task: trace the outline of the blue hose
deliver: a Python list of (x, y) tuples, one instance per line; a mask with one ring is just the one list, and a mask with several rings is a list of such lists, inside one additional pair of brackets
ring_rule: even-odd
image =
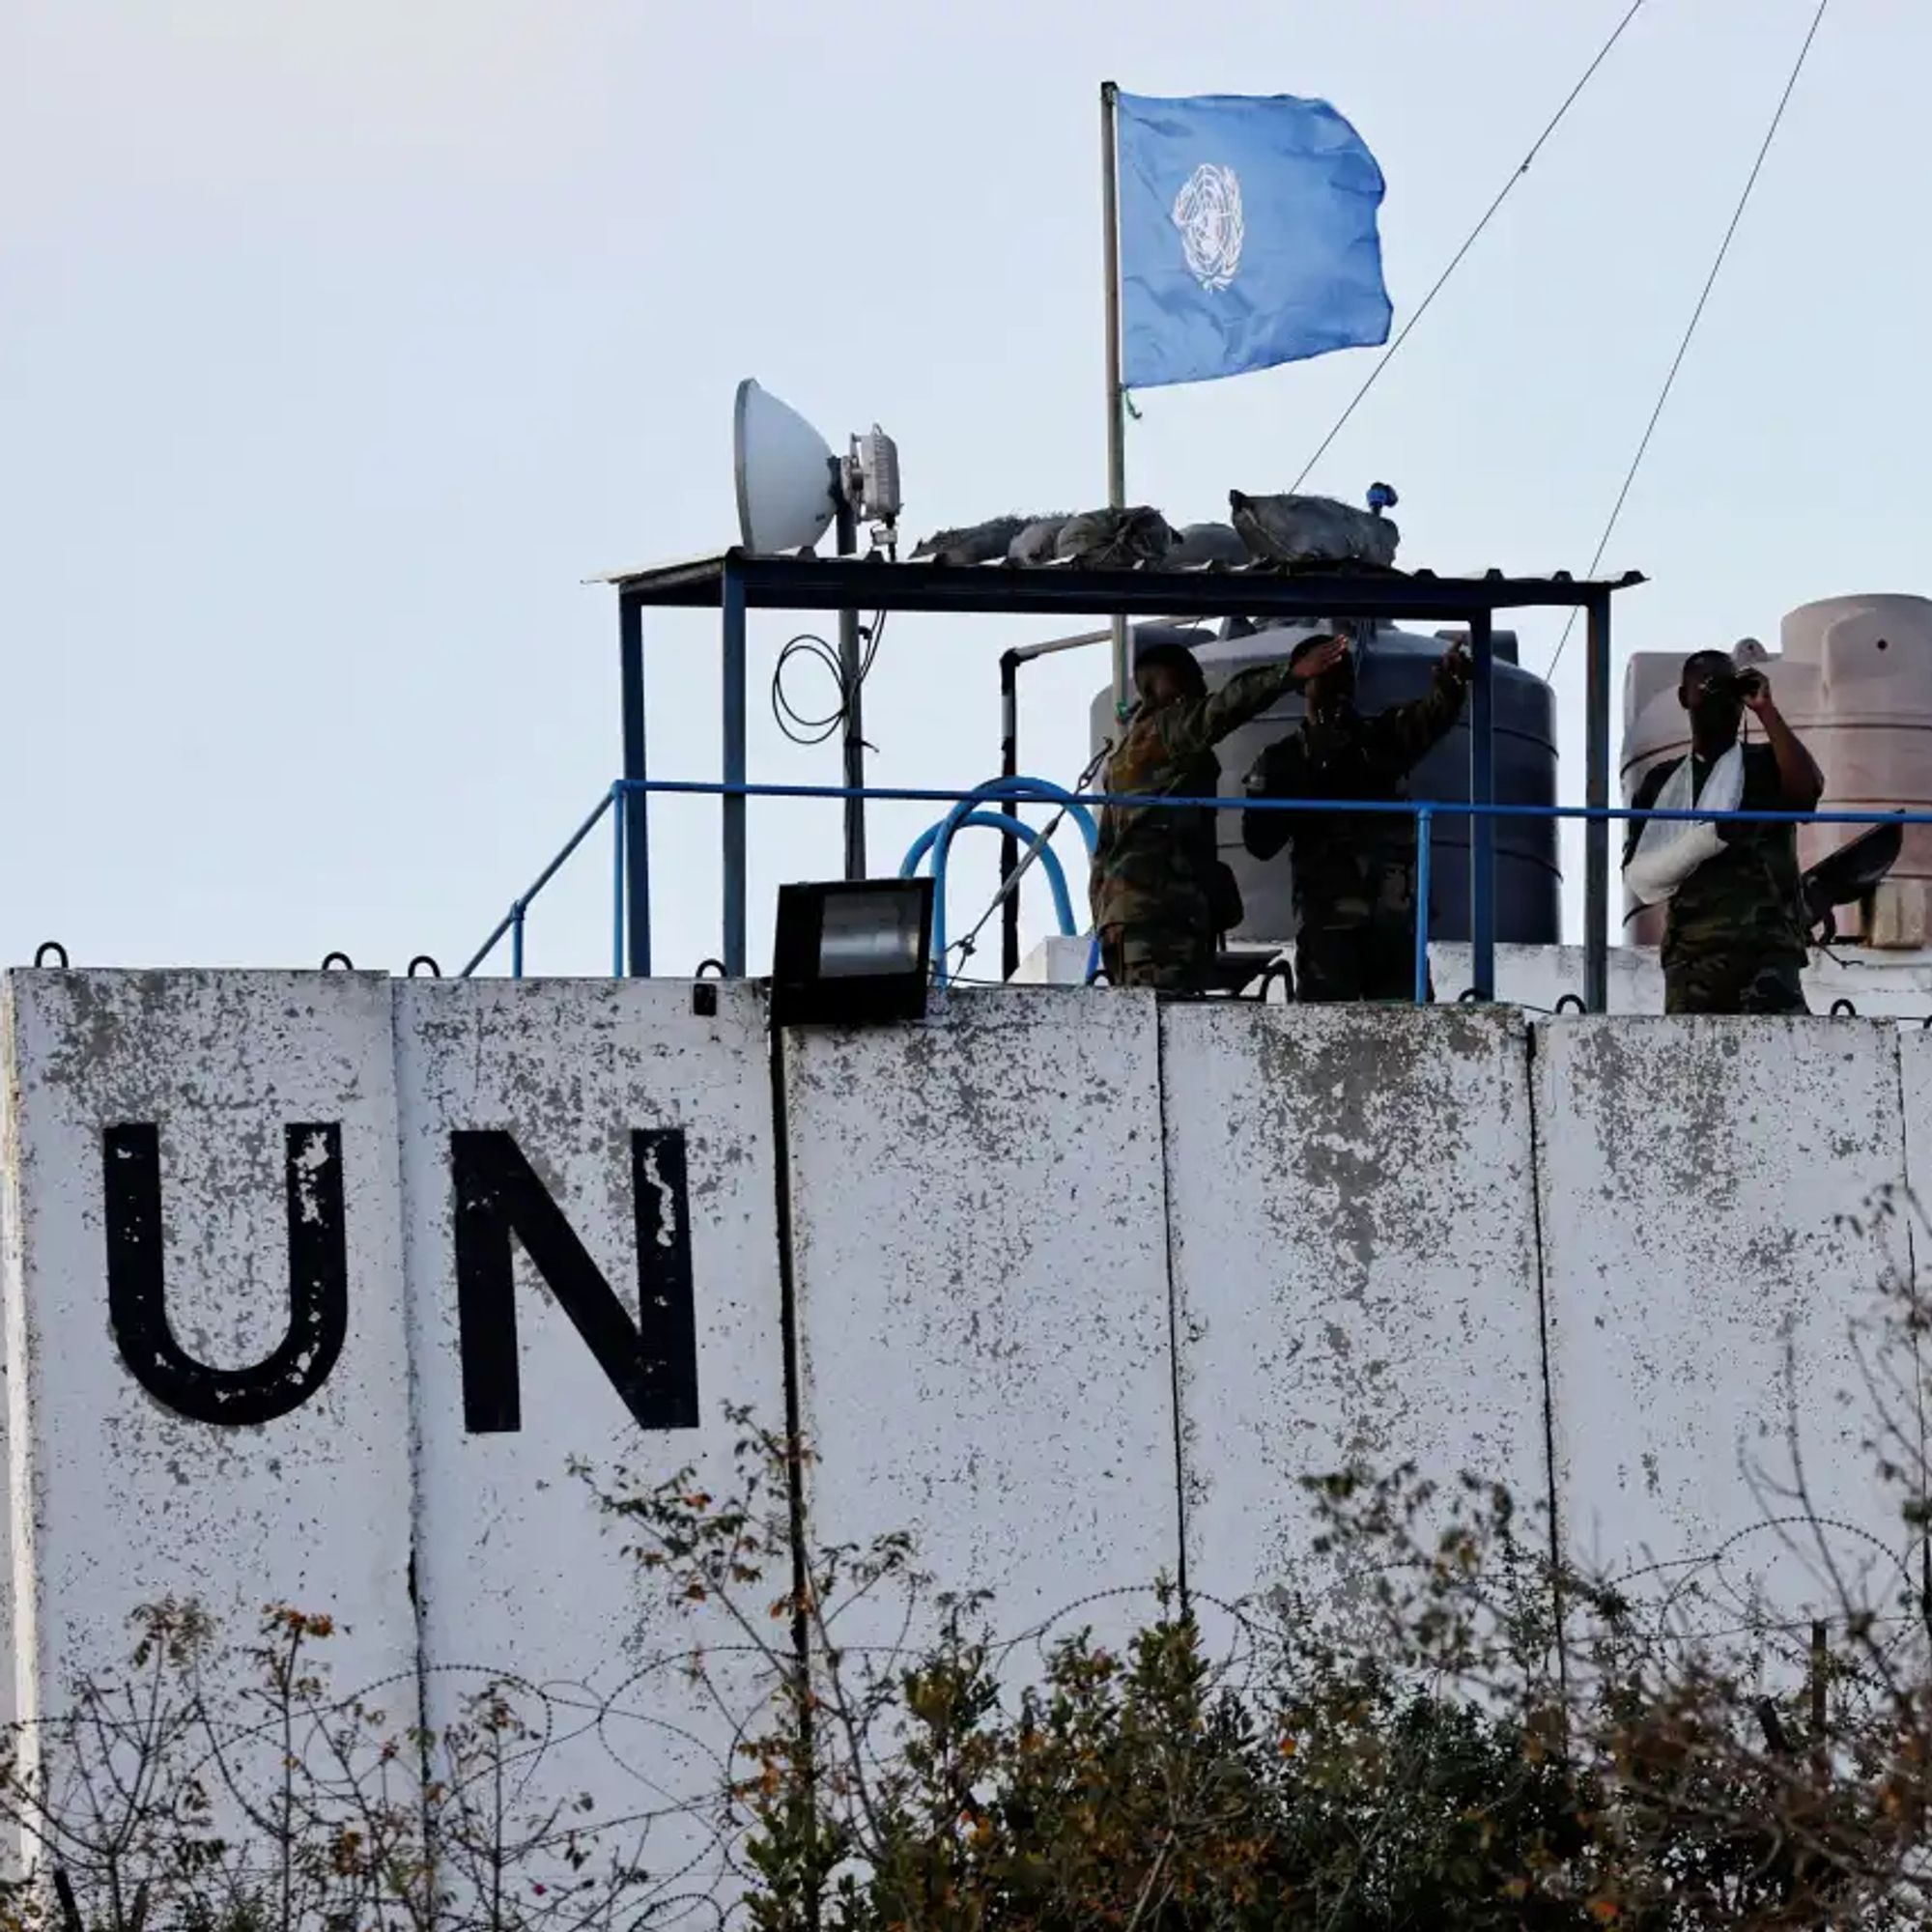
[[(1034, 830), (1010, 815), (992, 811), (974, 811), (944, 826), (936, 824), (925, 831), (909, 850), (900, 868), (900, 877), (911, 877), (943, 832), (955, 832), (962, 826), (978, 826), (1029, 837), (1030, 845), (1037, 845), (1054, 902), (1055, 912), (1062, 935), (1072, 936), (1076, 930), (1070, 898), (1060, 858), (1044, 842), (1046, 832)], [(932, 953), (936, 980), (943, 984), (947, 977), (945, 968), (944, 859), (936, 861), (933, 920)]]
[[(927, 849), (933, 849), (934, 901), (931, 949), (936, 983), (946, 981), (946, 875), (952, 837), (962, 823), (990, 823), (1002, 830), (1029, 835), (1029, 850), (1037, 848), (1047, 867), (1063, 935), (1071, 937), (1076, 930), (1062, 867), (1045, 842), (1046, 832), (1035, 833), (1015, 817), (978, 810), (984, 803), (996, 801), (1059, 804), (1074, 818), (1091, 855), (1097, 845), (1097, 831), (1091, 812), (1064, 788), (1037, 778), (1018, 776), (988, 781), (952, 808), (946, 817), (917, 841), (900, 873), (908, 877)], [(1091, 977), (1097, 954), (1097, 936), (1090, 947), (1088, 973)]]

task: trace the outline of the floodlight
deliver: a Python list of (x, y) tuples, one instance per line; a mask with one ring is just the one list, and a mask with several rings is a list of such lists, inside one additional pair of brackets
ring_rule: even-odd
[(851, 438), (851, 452), (844, 467), (843, 483), (848, 499), (870, 520), (889, 525), (895, 521), (902, 507), (897, 451), (895, 440), (875, 422), (868, 433)]
[(770, 1014), (775, 1028), (800, 1024), (884, 1024), (922, 1019), (926, 1006), (934, 881), (929, 877), (786, 885), (780, 888), (774, 943)]

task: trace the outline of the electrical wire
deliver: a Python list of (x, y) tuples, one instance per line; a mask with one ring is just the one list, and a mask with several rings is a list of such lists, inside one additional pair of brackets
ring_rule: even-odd
[[(1613, 505), (1585, 576), (1594, 578), (1608, 545), (1744, 214), (1831, 0), (1819, 0), (1816, 9), (1689, 322)], [(1573, 608), (1545, 676), (1552, 677), (1575, 627), (1579, 609)]]
[(1387, 347), (1292, 485), (1290, 493), (1298, 492), (1312, 470), (1328, 450), (1433, 302), (1531, 166), (1537, 156), (1642, 7), (1644, 0), (1634, 1), (1519, 164), (1392, 342)]
[[(886, 627), (886, 611), (876, 612), (871, 625), (860, 627), (865, 648), (849, 691), (837, 647), (815, 633), (800, 633), (789, 639), (779, 654), (772, 676), (771, 698), (773, 715), (782, 734), (793, 744), (809, 747), (822, 744), (840, 732), (856, 697), (872, 669)], [(831, 675), (838, 693), (837, 707), (821, 717), (804, 713), (794, 703), (784, 688), (787, 668), (799, 661), (822, 667)]]

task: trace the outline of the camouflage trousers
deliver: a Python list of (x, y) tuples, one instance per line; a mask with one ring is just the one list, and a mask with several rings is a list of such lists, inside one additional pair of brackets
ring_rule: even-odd
[(1187, 992), (1202, 992), (1209, 982), (1216, 953), (1212, 936), (1192, 927), (1138, 923), (1107, 925), (1099, 930), (1102, 968), (1110, 985)]
[[(1410, 1003), (1414, 1000), (1415, 939), (1413, 920), (1383, 915), (1363, 921), (1304, 926), (1297, 937), (1295, 951), (1296, 999), (1303, 1003), (1365, 1002)], [(1427, 991), (1434, 998), (1433, 981)]]
[(1802, 987), (1799, 965), (1790, 959), (1766, 961), (1758, 954), (1718, 954), (1675, 959), (1664, 966), (1666, 1014), (1798, 1014), (1809, 1011)]

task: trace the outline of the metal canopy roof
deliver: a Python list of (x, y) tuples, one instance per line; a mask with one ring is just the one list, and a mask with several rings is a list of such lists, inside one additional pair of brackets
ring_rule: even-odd
[[(626, 794), (619, 821), (630, 972), (651, 970), (643, 612), (650, 608), (721, 611), (723, 962), (728, 975), (746, 971), (747, 613), (753, 610), (839, 612), (863, 611), (1168, 618), (1433, 619), (1466, 622), (1473, 655), (1470, 800), (1486, 806), (1493, 797), (1492, 614), (1530, 607), (1579, 609), (1585, 613), (1586, 803), (1606, 807), (1609, 781), (1610, 614), (1613, 593), (1646, 581), (1635, 571), (1614, 580), (1508, 576), (1495, 569), (1475, 577), (1335, 568), (1291, 574), (1268, 567), (1172, 571), (896, 562), (875, 557), (753, 554), (736, 550), (600, 579), (618, 592)], [(1608, 824), (1594, 818), (1585, 827), (1586, 1006), (1603, 1011), (1607, 993)], [(1487, 999), (1493, 989), (1493, 821), (1485, 814), (1473, 826), (1470, 880), (1473, 991)], [(864, 875), (863, 738), (855, 701), (846, 718), (847, 875)], [(1009, 686), (1003, 682), (1006, 763), (1016, 745)], [(1016, 659), (1003, 658), (1003, 680)]]
[(1169, 571), (891, 562), (875, 558), (753, 554), (734, 550), (706, 557), (604, 577), (625, 604), (639, 608), (720, 609), (727, 572), (741, 588), (746, 608), (826, 611), (857, 607), (899, 611), (1190, 616), (1286, 615), (1455, 619), (1505, 609), (1579, 607), (1645, 581), (1636, 571), (1615, 580), (1577, 580), (1565, 573), (1519, 579), (1493, 569), (1480, 576), (1439, 576), (1430, 572), (1312, 571), (1292, 575), (1266, 569)]

